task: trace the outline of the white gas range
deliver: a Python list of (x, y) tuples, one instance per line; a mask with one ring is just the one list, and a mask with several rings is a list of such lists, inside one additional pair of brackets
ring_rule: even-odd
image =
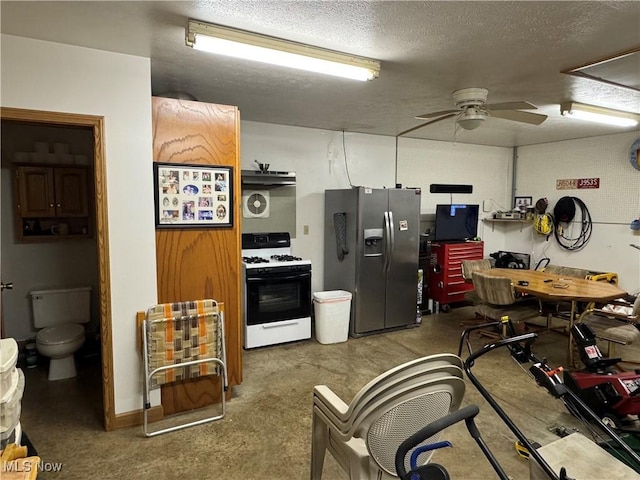
[(311, 338), (311, 262), (291, 255), (290, 246), (290, 236), (287, 232), (277, 233), (255, 233), (242, 235), (243, 308), (243, 348), (252, 348)]

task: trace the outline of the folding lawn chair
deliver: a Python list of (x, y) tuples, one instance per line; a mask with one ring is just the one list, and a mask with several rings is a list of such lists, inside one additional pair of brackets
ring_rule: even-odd
[[(160, 304), (154, 306), (149, 309), (142, 324), (144, 379), (143, 414), (143, 426), (145, 435), (149, 437), (221, 419), (225, 416), (225, 393), (228, 387), (226, 365), (226, 355), (223, 312), (219, 311), (217, 301), (210, 299), (183, 302)], [(148, 428), (148, 411), (151, 407), (150, 402), (150, 391), (164, 384), (207, 375), (217, 375), (221, 377), (221, 412), (217, 415), (150, 432)]]

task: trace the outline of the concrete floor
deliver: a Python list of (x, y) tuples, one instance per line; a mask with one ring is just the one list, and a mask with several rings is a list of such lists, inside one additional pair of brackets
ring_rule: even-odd
[[(22, 405), (22, 425), (44, 462), (63, 463), (62, 473), (40, 473), (38, 479), (167, 479), (188, 478), (211, 479), (307, 479), (309, 475), (312, 387), (318, 384), (326, 384), (347, 403), (364, 384), (387, 369), (420, 356), (445, 352), (456, 352), (462, 320), (474, 317), (469, 306), (443, 314), (425, 316), (420, 327), (352, 339), (342, 344), (322, 345), (312, 340), (244, 352), (244, 383), (235, 388), (224, 420), (148, 439), (143, 437), (141, 426), (107, 433), (102, 428), (101, 384), (98, 358), (85, 360), (76, 379), (47, 383), (45, 365), (26, 370), (26, 387)], [(478, 359), (473, 371), (529, 439), (544, 445), (559, 438), (548, 429), (553, 425), (580, 426), (562, 404), (536, 385), (532, 378), (502, 350)], [(517, 479), (529, 478), (528, 461), (515, 454), (513, 435), (468, 380), (464, 404), (477, 404), (481, 411), (477, 423), (484, 438), (510, 476)], [(436, 452), (433, 461), (443, 464), (454, 479), (496, 479), (495, 473), (462, 424), (447, 429), (445, 436), (455, 447)], [(566, 364), (566, 338), (553, 333), (541, 334), (533, 349), (540, 356), (547, 356), (551, 365)], [(328, 454), (324, 468), (324, 479), (347, 478)], [(475, 348), (487, 342), (479, 337), (472, 337)]]

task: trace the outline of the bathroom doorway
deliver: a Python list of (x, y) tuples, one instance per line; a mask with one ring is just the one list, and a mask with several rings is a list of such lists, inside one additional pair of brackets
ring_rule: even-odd
[[(0, 117), (3, 122), (12, 122), (29, 125), (90, 129), (93, 138), (92, 153), (93, 159), (92, 178), (88, 179), (89, 188), (93, 191), (93, 238), (97, 247), (97, 276), (99, 331), (101, 358), (101, 369), (103, 416), (104, 428), (108, 431), (115, 429), (112, 332), (110, 274), (109, 263), (108, 226), (106, 188), (106, 162), (104, 150), (104, 118), (99, 116), (40, 111), (10, 108), (2, 108)], [(12, 279), (1, 279), (7, 283)], [(19, 228), (25, 228), (22, 224)]]

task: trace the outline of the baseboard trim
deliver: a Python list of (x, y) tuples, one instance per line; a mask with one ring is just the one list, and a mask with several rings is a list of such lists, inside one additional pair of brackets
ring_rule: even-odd
[[(120, 414), (116, 414), (113, 426), (114, 429), (126, 428), (141, 425), (143, 424), (143, 411), (141, 409)], [(164, 414), (162, 405), (158, 405), (150, 409), (148, 413), (148, 422), (155, 422), (164, 419)]]

